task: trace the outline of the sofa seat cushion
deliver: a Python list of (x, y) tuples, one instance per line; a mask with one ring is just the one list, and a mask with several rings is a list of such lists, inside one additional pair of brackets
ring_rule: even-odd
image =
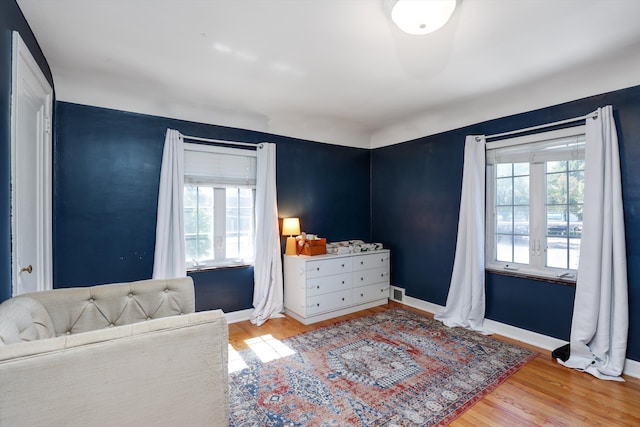
[(52, 320), (49, 314), (42, 304), (33, 298), (20, 296), (4, 301), (0, 306), (0, 345), (5, 345), (27, 341), (33, 341), (45, 338), (51, 338), (55, 336), (55, 332)]

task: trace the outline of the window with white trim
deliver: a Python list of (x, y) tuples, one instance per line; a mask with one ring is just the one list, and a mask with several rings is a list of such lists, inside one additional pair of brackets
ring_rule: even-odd
[(226, 266), (252, 264), (254, 255), (255, 216), (256, 154), (253, 150), (236, 149), (199, 144), (184, 143), (184, 221), (186, 264), (188, 270)]
[(584, 126), (570, 128), (513, 138), (487, 143), (486, 162), (487, 189), (486, 242), (486, 267), (493, 270), (510, 271), (529, 276), (575, 281), (581, 243), (584, 191)]

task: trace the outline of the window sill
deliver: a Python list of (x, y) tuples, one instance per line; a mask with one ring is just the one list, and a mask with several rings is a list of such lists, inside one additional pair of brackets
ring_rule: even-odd
[(547, 282), (552, 283), (575, 287), (576, 285), (576, 279), (566, 279), (548, 276), (536, 275), (524, 272), (522, 272), (486, 267), (485, 272), (499, 275), (515, 277)]
[(186, 269), (186, 273), (195, 273), (207, 271), (218, 270), (231, 269), (240, 268), (253, 267), (254, 264), (250, 263), (241, 263), (237, 264), (220, 265), (214, 266), (192, 267)]

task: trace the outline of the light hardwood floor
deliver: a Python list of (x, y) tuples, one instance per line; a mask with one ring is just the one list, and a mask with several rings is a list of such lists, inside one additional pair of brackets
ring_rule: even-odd
[[(455, 426), (640, 426), (640, 379), (626, 377), (627, 382), (619, 382), (598, 380), (590, 375), (565, 368), (553, 361), (549, 351), (495, 335), (492, 337), (517, 344), (541, 353), (534, 360), (524, 366), (501, 385), (469, 409), (450, 425)], [(369, 315), (396, 307), (402, 307), (432, 318), (431, 314), (390, 301), (390, 304), (306, 326), (291, 318), (271, 319), (259, 328), (247, 321), (229, 324), (229, 342), (237, 351), (247, 348), (246, 339), (270, 334), (277, 339), (283, 339), (340, 321), (347, 320)]]

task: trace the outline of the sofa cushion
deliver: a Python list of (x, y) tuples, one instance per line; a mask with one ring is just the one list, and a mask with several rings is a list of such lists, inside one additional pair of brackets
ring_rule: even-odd
[(36, 292), (24, 295), (40, 301), (49, 313), (53, 322), (56, 336), (80, 333), (111, 327), (126, 325), (162, 317), (193, 313), (195, 309), (194, 287), (191, 277), (162, 280), (147, 280), (132, 282), (58, 289), (42, 292)]
[(26, 341), (32, 341), (45, 338), (50, 338), (55, 336), (55, 332), (51, 318), (49, 314), (41, 303), (36, 300), (29, 297), (19, 297), (21, 296), (4, 301), (0, 306), (0, 345), (6, 345)]

